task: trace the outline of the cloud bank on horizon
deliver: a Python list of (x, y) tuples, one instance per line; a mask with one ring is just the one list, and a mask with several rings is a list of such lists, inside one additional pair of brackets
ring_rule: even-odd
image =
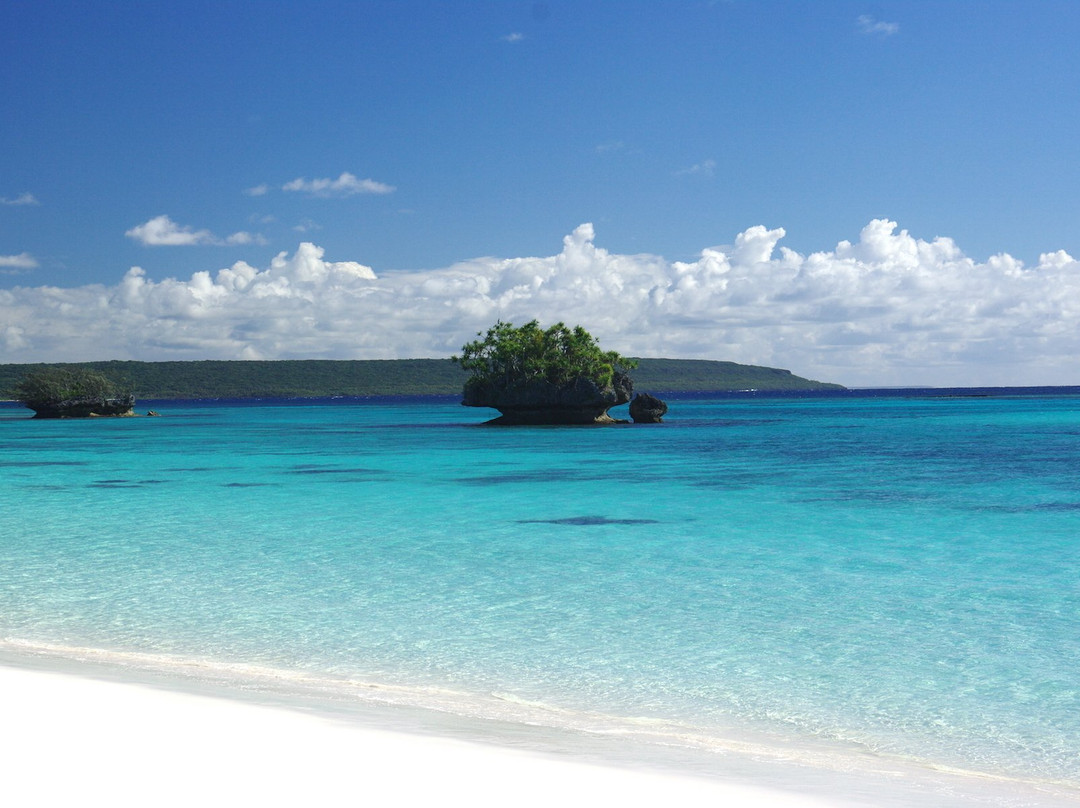
[[(754, 226), (738, 234), (730, 246), (706, 248), (693, 262), (670, 261), (654, 254), (616, 255), (596, 245), (593, 225), (584, 223), (564, 238), (561, 253), (545, 257), (477, 258), (439, 269), (377, 273), (359, 262), (326, 260), (322, 248), (305, 241), (292, 255), (282, 252), (263, 270), (241, 261), (215, 272), (199, 271), (187, 279), (152, 280), (135, 266), (114, 285), (97, 284), (68, 288), (20, 287), (0, 291), (0, 363), (39, 361), (446, 357), (497, 320), (581, 323), (607, 347), (633, 356), (717, 359), (788, 368), (797, 374), (848, 385), (1019, 385), (1080, 383), (1080, 263), (1064, 251), (1044, 253), (1033, 267), (1002, 253), (980, 263), (966, 256), (950, 238), (919, 239), (886, 219), (874, 219), (863, 229), (857, 242), (841, 241), (832, 250), (803, 255), (779, 245), (785, 230)], [(162, 216), (156, 236), (171, 244), (217, 237), (178, 228)]]

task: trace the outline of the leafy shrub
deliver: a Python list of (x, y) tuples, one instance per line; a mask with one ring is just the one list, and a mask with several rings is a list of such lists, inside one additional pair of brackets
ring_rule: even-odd
[(28, 407), (36, 410), (54, 407), (66, 402), (77, 401), (106, 401), (129, 397), (131, 392), (101, 373), (81, 368), (72, 369), (57, 367), (48, 367), (24, 377), (15, 387), (15, 398)]
[(463, 346), (462, 355), (453, 357), (453, 361), (472, 374), (465, 385), (490, 385), (506, 389), (522, 387), (534, 382), (544, 382), (557, 386), (572, 384), (576, 379), (587, 378), (602, 388), (611, 386), (615, 372), (633, 368), (637, 363), (614, 352), (601, 350), (593, 336), (579, 325), (571, 329), (559, 322), (545, 330), (535, 320), (516, 328), (512, 323), (499, 321), (477, 340)]

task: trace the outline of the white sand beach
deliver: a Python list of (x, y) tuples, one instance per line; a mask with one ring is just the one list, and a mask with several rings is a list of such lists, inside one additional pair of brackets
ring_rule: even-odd
[(851, 805), (716, 780), (593, 765), (555, 756), (437, 737), (388, 731), (289, 709), (52, 672), (0, 666), (0, 756), (4, 805), (35, 806), (87, 804), (127, 805), (396, 805), (547, 806), (551, 805), (696, 806), (810, 808), (832, 805)]

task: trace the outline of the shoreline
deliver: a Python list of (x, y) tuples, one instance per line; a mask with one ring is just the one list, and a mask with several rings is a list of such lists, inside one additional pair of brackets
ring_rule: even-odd
[(565, 756), (371, 727), (345, 719), (265, 704), (27, 667), (13, 667), (0, 663), (0, 703), (5, 725), (0, 748), (6, 767), (4, 794), (18, 804), (76, 803), (98, 794), (114, 804), (186, 805), (209, 800), (211, 804), (412, 804), (441, 802), (457, 792), (475, 806), (613, 803), (630, 806), (665, 804), (821, 808), (850, 805), (741, 784), (582, 762)]
[(614, 802), (627, 806), (656, 804), (748, 806), (772, 805), (808, 808), (1000, 806), (1004, 808), (1080, 806), (1080, 792), (880, 760), (844, 771), (809, 766), (797, 756), (785, 760), (727, 751), (719, 754), (675, 749), (616, 736), (599, 737), (540, 726), (471, 719), (416, 707), (370, 702), (346, 705), (314, 700), (256, 687), (244, 689), (217, 680), (172, 677), (158, 671), (61, 656), (13, 653), (9, 646), (0, 653), (0, 710), (5, 717), (0, 753), (16, 773), (6, 792), (38, 798), (43, 787), (64, 788), (49, 772), (78, 769), (77, 785), (57, 797), (72, 800), (88, 788), (107, 790), (117, 804), (134, 804), (158, 783), (184, 778), (175, 805), (227, 793), (230, 801), (280, 802), (371, 798), (372, 790), (394, 800), (443, 800), (448, 792), (466, 790), (473, 805), (527, 804)]

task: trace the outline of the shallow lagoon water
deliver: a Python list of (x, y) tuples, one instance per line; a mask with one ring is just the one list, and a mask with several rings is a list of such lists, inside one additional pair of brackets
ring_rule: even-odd
[(532, 724), (679, 747), (793, 757), (844, 767), (844, 755), (959, 770), (1072, 791), (1080, 782), (1080, 396), (870, 397), (681, 399), (673, 402), (668, 423), (653, 426), (492, 428), (479, 425), (485, 414), (446, 400), (154, 404), (163, 418), (41, 422), (16, 409), (0, 410), (0, 634), (7, 652), (87, 658), (258, 687), (266, 685), (337, 701), (374, 700), (513, 724)]

